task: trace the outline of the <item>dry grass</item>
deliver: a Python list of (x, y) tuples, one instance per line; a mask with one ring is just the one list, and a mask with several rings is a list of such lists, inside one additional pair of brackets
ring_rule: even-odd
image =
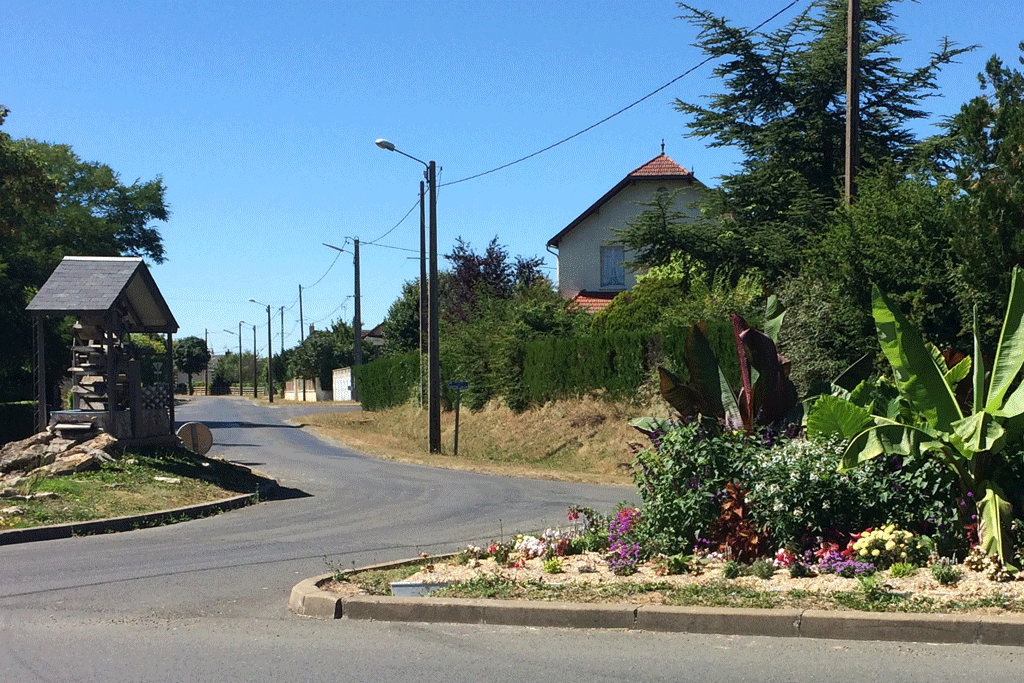
[(643, 436), (627, 425), (628, 420), (636, 416), (651, 414), (655, 409), (640, 408), (590, 397), (577, 400), (558, 401), (518, 414), (495, 401), (476, 413), (463, 409), (460, 414), (458, 457), (454, 456), (455, 412), (442, 413), (442, 455), (427, 453), (428, 414), (414, 405), (407, 405), (381, 412), (338, 413), (303, 416), (303, 422), (320, 433), (366, 453), (387, 459), (458, 469), (582, 482), (630, 485), (631, 442), (643, 442)]

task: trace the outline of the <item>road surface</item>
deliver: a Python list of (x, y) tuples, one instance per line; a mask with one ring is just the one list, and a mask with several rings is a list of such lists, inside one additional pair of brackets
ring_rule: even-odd
[(258, 505), (187, 523), (123, 533), (0, 547), (0, 681), (246, 681), (568, 681), (778, 681), (833, 677), (867, 681), (932, 680), (938, 671), (947, 681), (986, 675), (1017, 679), (1024, 648), (919, 645), (493, 627), (308, 620), (287, 612), (289, 589), (301, 579), (339, 568), (450, 550), (527, 530), (566, 524), (565, 509), (577, 504), (611, 511), (619, 501), (636, 498), (631, 489), (490, 476), (381, 461), (328, 442), (286, 421), (324, 407), (257, 406), (239, 398), (195, 398), (178, 409), (179, 420), (206, 422), (215, 436), (212, 453), (252, 466), (279, 480), (283, 494)]

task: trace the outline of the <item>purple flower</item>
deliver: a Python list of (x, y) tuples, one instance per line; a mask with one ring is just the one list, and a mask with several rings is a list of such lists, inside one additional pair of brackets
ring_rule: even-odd
[(820, 562), (819, 569), (822, 573), (828, 573), (838, 575), (847, 578), (851, 578), (870, 575), (876, 573), (876, 567), (868, 562), (862, 562), (846, 558), (841, 553), (835, 552), (831, 552), (824, 557)]

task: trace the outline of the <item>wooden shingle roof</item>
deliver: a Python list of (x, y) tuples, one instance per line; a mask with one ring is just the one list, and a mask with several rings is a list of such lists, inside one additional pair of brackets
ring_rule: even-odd
[(108, 312), (120, 302), (126, 304), (128, 332), (177, 332), (178, 325), (146, 266), (141, 258), (68, 256), (64, 258), (29, 304), (27, 310), (35, 315), (96, 315)]

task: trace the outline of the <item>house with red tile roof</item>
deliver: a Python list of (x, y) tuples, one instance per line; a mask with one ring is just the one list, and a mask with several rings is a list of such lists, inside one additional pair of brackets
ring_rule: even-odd
[(607, 306), (615, 295), (635, 286), (636, 275), (622, 265), (633, 258), (633, 253), (617, 243), (614, 231), (624, 229), (640, 214), (649, 208), (643, 205), (653, 200), (658, 193), (680, 190), (675, 200), (675, 208), (685, 215), (698, 216), (694, 204), (706, 188), (693, 174), (666, 155), (662, 144), (662, 153), (635, 169), (547, 242), (548, 250), (558, 254), (558, 289), (562, 297), (574, 300), (587, 310), (595, 312)]

